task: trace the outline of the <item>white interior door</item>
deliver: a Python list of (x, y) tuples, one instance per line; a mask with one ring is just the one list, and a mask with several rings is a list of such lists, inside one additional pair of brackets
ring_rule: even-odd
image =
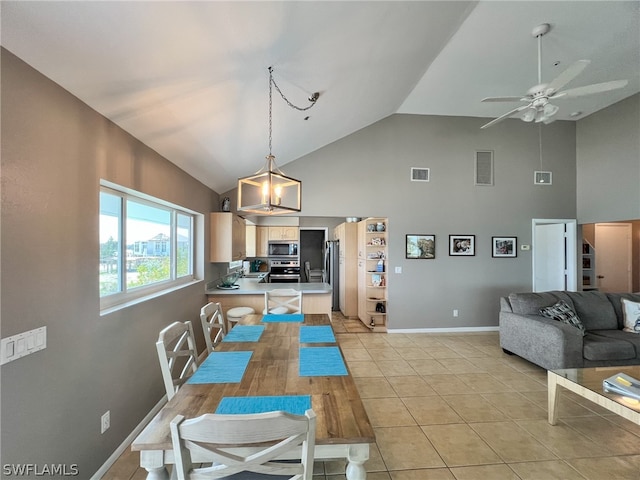
[(632, 288), (631, 270), (632, 266), (632, 225), (627, 223), (612, 223), (608, 224), (595, 224), (595, 264), (599, 290), (605, 292), (630, 292)]
[(577, 287), (576, 242), (576, 220), (557, 220), (533, 219), (533, 255), (532, 259), (533, 281), (533, 292), (540, 292), (554, 290), (570, 290), (575, 291)]

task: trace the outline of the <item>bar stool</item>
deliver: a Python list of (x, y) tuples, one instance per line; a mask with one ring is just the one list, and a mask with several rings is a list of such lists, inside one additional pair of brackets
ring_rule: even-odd
[(255, 313), (254, 309), (250, 307), (233, 307), (226, 312), (226, 318), (229, 323), (229, 328), (231, 328), (240, 320), (246, 316)]

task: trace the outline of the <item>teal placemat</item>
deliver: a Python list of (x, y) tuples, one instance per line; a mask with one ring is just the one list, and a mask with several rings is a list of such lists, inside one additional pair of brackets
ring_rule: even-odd
[(304, 322), (304, 314), (264, 314), (261, 322)]
[(283, 411), (297, 415), (304, 415), (306, 411), (311, 408), (311, 395), (293, 395), (291, 396), (259, 396), (237, 397), (223, 397), (214, 413), (221, 414), (242, 414), (261, 413), (273, 411)]
[(239, 383), (242, 379), (253, 352), (249, 351), (242, 351), (240, 352), (214, 352), (210, 353), (202, 364), (198, 368), (191, 378), (186, 382), (190, 384), (223, 383)]
[(299, 358), (299, 376), (342, 376), (348, 374), (343, 358), (338, 347), (301, 347)]
[(336, 341), (333, 331), (331, 326), (326, 325), (326, 326), (300, 326), (299, 343), (335, 343)]
[(224, 337), (223, 342), (257, 342), (260, 338), (263, 332), (264, 332), (265, 326), (261, 325), (237, 325)]

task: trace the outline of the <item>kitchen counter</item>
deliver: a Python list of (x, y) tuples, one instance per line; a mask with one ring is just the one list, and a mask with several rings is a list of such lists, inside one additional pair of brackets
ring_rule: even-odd
[(332, 297), (332, 286), (327, 283), (283, 283), (274, 284), (268, 283), (259, 283), (258, 278), (240, 278), (236, 283), (240, 288), (227, 290), (216, 288), (214, 282), (208, 283), (205, 293), (210, 301), (221, 303), (224, 311), (237, 306), (247, 306), (253, 308), (258, 314), (264, 310), (264, 292), (275, 289), (294, 289), (302, 292), (302, 313), (326, 313), (331, 319)]
[(214, 286), (209, 286), (205, 293), (209, 295), (241, 295), (262, 294), (266, 291), (276, 289), (289, 288), (309, 294), (318, 294), (331, 293), (332, 289), (331, 285), (327, 283), (272, 283), (259, 283), (258, 278), (245, 278), (239, 278), (236, 283), (240, 287), (237, 289), (219, 289)]

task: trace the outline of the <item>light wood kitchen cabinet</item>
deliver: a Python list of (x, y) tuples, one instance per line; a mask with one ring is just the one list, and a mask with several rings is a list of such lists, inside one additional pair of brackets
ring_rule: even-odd
[(387, 292), (388, 242), (388, 220), (384, 218), (368, 218), (358, 223), (358, 315), (361, 321), (374, 331), (386, 331), (388, 316)]
[(296, 226), (269, 226), (269, 240), (299, 240), (299, 228)]
[(334, 232), (334, 239), (339, 241), (339, 302), (340, 310), (345, 317), (350, 317), (354, 318), (358, 317), (358, 288), (357, 251), (358, 247), (357, 240), (357, 223), (343, 223), (335, 227)]
[(210, 262), (227, 262), (241, 260), (246, 257), (246, 227), (244, 219), (230, 212), (214, 212), (210, 214)]
[(257, 226), (256, 231), (256, 257), (267, 257), (268, 255), (269, 227), (265, 227)]
[(246, 236), (245, 241), (246, 245), (245, 252), (245, 258), (252, 257), (256, 257), (257, 241), (257, 236), (256, 238), (257, 231), (257, 227), (254, 225), (246, 225)]

